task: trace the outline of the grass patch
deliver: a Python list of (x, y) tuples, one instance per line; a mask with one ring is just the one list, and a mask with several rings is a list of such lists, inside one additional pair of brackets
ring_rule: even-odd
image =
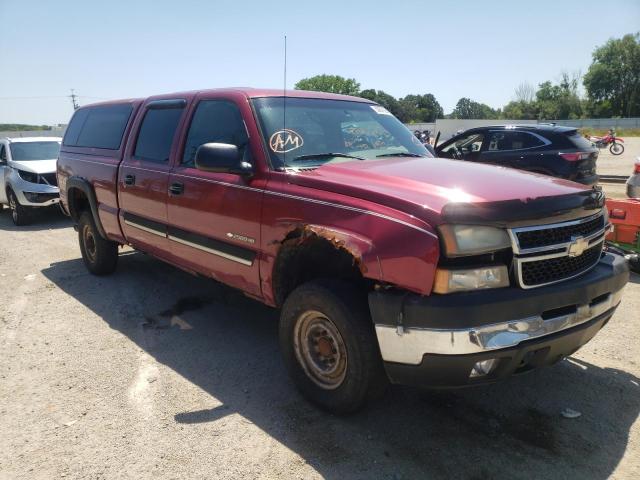
[[(636, 137), (640, 136), (640, 128), (631, 128), (629, 129), (616, 129), (615, 131), (617, 137)], [(582, 135), (587, 135), (604, 136), (608, 133), (608, 129), (604, 129), (590, 128), (584, 127), (586, 128), (580, 128), (579, 130)]]

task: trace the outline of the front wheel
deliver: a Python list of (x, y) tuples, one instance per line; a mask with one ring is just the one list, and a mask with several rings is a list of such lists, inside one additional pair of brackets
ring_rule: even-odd
[(624, 151), (624, 147), (622, 144), (618, 143), (612, 143), (612, 145), (610, 147), (610, 152), (614, 155), (619, 155), (623, 153)]
[(337, 280), (317, 280), (301, 285), (289, 295), (282, 309), (280, 321), (280, 344), (285, 363), (294, 382), (303, 395), (309, 400), (325, 410), (340, 414), (352, 412), (360, 408), (371, 397), (381, 393), (386, 385), (386, 379), (372, 321), (370, 317), (365, 293), (345, 282)]
[(8, 190), (8, 196), (9, 206), (11, 213), (13, 223), (17, 226), (23, 226), (29, 224), (29, 213), (26, 207), (20, 204), (13, 190)]
[(106, 275), (112, 273), (116, 270), (118, 255), (118, 243), (104, 239), (99, 233), (96, 226), (91, 212), (85, 210), (81, 214), (78, 223), (78, 229), (79, 241), (82, 257), (86, 267), (93, 275)]

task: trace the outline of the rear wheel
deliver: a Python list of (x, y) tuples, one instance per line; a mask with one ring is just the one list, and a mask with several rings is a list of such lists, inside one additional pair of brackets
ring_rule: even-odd
[(369, 313), (365, 293), (345, 282), (337, 280), (317, 280), (302, 285), (293, 291), (286, 300), (281, 313), (280, 326), (280, 343), (285, 363), (296, 386), (307, 399), (324, 409), (334, 413), (346, 413), (356, 411), (370, 398), (380, 393), (386, 385), (386, 380), (372, 322)]
[(106, 275), (111, 273), (116, 270), (118, 255), (118, 243), (103, 239), (97, 229), (91, 212), (85, 210), (81, 213), (78, 224), (78, 228), (79, 242), (82, 256), (86, 267), (92, 274), (99, 275)]
[(610, 147), (610, 152), (614, 155), (619, 155), (623, 153), (624, 151), (624, 147), (622, 144), (618, 143), (613, 143)]
[(27, 207), (22, 206), (19, 202), (14, 192), (9, 189), (8, 192), (9, 207), (11, 212), (12, 220), (16, 226), (23, 226), (29, 223), (29, 213)]

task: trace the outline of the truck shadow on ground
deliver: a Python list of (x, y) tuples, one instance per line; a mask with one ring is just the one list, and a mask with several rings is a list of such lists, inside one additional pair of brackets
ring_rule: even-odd
[[(601, 368), (575, 359), (492, 386), (443, 394), (423, 394), (413, 389), (392, 387), (384, 397), (353, 416), (337, 417), (321, 412), (302, 399), (290, 383), (279, 355), (277, 332), (277, 312), (209, 280), (193, 277), (144, 255), (132, 252), (121, 256), (117, 273), (109, 277), (91, 277), (79, 259), (53, 264), (42, 272), (49, 280), (100, 316), (112, 328), (121, 332), (156, 359), (221, 402), (221, 406), (208, 410), (171, 412), (175, 420), (186, 429), (195, 424), (206, 424), (237, 413), (295, 452), (325, 478), (609, 478), (628, 447), (629, 432), (640, 411), (640, 379), (620, 369)], [(583, 413), (578, 419), (563, 418), (559, 413), (566, 407)]]
[(34, 231), (67, 228), (72, 225), (71, 220), (62, 213), (58, 206), (47, 207), (31, 212), (28, 225), (20, 226), (16, 226), (11, 219), (11, 212), (6, 205), (0, 212), (0, 231)]

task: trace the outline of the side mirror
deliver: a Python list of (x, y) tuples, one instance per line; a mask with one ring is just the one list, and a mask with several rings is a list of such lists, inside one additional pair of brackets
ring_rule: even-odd
[(204, 171), (220, 173), (231, 173), (249, 177), (253, 172), (253, 168), (251, 164), (247, 162), (243, 162), (240, 156), (239, 151), (237, 146), (231, 144), (217, 143), (207, 143), (202, 145), (197, 149), (195, 157), (195, 167), (200, 170)]

